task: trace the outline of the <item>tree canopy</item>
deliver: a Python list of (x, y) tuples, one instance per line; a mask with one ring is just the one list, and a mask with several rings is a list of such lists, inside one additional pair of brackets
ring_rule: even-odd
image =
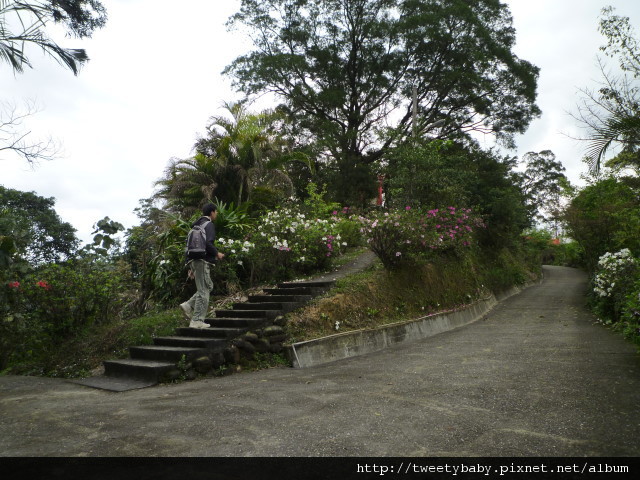
[(62, 221), (54, 209), (56, 199), (41, 197), (32, 192), (24, 192), (0, 186), (0, 238), (12, 239), (16, 254), (21, 258), (26, 260), (32, 265), (37, 265), (65, 260), (75, 252), (78, 244), (74, 229), (71, 224)]
[(640, 238), (637, 233), (640, 229), (640, 204), (637, 191), (613, 177), (608, 177), (586, 186), (572, 200), (565, 213), (565, 218), (571, 237), (576, 240), (583, 250), (585, 263), (590, 272), (595, 271), (600, 257), (607, 252), (615, 252), (627, 247), (634, 253), (640, 252)]
[[(287, 112), (303, 130), (308, 131), (336, 163), (340, 171), (347, 172), (379, 160), (391, 146), (400, 144), (414, 136), (456, 137), (474, 130), (494, 134), (501, 141), (511, 144), (514, 134), (522, 132), (540, 112), (535, 104), (538, 68), (514, 55), (515, 32), (508, 7), (497, 0), (269, 0), (242, 0), (240, 11), (228, 20), (231, 27), (245, 26), (253, 40), (254, 50), (237, 58), (223, 72), (234, 77), (234, 86), (248, 95), (274, 93), (282, 99)], [(414, 124), (413, 89), (418, 115)]]

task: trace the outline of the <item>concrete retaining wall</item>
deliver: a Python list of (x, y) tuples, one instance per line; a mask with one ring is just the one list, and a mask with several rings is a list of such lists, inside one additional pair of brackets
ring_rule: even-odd
[(286, 347), (287, 355), (295, 368), (304, 368), (348, 358), (381, 350), (395, 344), (418, 340), (439, 334), (474, 322), (481, 318), (501, 301), (523, 290), (523, 288), (515, 287), (499, 295), (499, 299), (494, 295), (458, 310), (436, 314), (429, 316), (382, 326), (376, 328), (340, 333), (317, 339), (296, 343)]

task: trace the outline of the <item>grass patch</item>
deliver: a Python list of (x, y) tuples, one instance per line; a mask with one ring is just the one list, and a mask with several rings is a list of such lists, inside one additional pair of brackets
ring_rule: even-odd
[(243, 371), (255, 371), (270, 368), (278, 368), (291, 366), (291, 364), (287, 358), (283, 354), (267, 353), (255, 353), (252, 359), (242, 358), (240, 364)]

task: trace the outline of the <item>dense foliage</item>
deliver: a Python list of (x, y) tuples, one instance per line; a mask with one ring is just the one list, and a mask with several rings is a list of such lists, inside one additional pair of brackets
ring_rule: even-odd
[(627, 247), (633, 252), (640, 252), (640, 205), (636, 191), (614, 177), (599, 180), (588, 185), (578, 192), (566, 209), (565, 216), (569, 234), (581, 247), (584, 253), (584, 264), (590, 272), (595, 271), (599, 258), (607, 252), (615, 252)]
[(523, 230), (532, 225), (534, 213), (527, 203), (527, 198), (521, 186), (522, 178), (515, 172), (516, 158), (503, 157), (492, 151), (484, 151), (475, 146), (466, 147), (456, 142), (436, 142), (401, 147), (390, 152), (385, 174), (388, 191), (388, 205), (397, 208), (412, 205), (427, 209), (453, 205), (459, 208), (470, 208), (483, 219), (486, 229), (478, 233), (478, 239), (482, 246), (497, 249), (514, 246)]

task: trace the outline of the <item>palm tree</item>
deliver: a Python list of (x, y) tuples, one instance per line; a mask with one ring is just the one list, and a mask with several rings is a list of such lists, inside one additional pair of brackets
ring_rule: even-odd
[(213, 201), (214, 197), (225, 198), (235, 195), (235, 181), (237, 177), (231, 169), (227, 167), (215, 157), (208, 157), (202, 154), (197, 154), (193, 157), (188, 159), (172, 159), (165, 171), (165, 176), (154, 184), (160, 188), (154, 196), (168, 201), (168, 209), (184, 215), (188, 217), (195, 213), (204, 203)]
[(587, 156), (591, 170), (597, 173), (608, 150), (615, 142), (623, 146), (623, 152), (635, 153), (640, 143), (640, 116), (622, 116), (616, 117), (612, 116), (604, 120), (603, 124), (595, 131), (590, 141), (590, 145)]
[(276, 132), (277, 116), (272, 112), (257, 114), (249, 114), (242, 103), (225, 103), (224, 105), (231, 116), (213, 116), (207, 128), (207, 136), (198, 140), (194, 147), (196, 154), (193, 158), (185, 160), (172, 160), (165, 172), (164, 178), (155, 183), (161, 188), (156, 195), (169, 201), (170, 207), (186, 213), (194, 210), (204, 202), (217, 198), (219, 201), (240, 205), (251, 200), (252, 191), (259, 186), (266, 187), (278, 192), (282, 195), (292, 195), (292, 182), (282, 169), (282, 159), (286, 157), (288, 147)]
[(622, 147), (623, 152), (635, 153), (640, 146), (640, 93), (638, 87), (632, 84), (633, 80), (626, 78), (615, 80), (605, 76), (607, 84), (599, 89), (597, 93), (584, 90), (585, 97), (580, 108), (578, 120), (586, 127), (587, 135), (582, 139), (587, 141), (586, 157), (591, 171), (598, 174), (606, 154), (612, 146), (617, 145)]
[(250, 114), (242, 102), (224, 104), (231, 117), (221, 116), (211, 117), (207, 130), (208, 136), (197, 141), (195, 151), (210, 156), (215, 156), (228, 166), (233, 166), (238, 177), (237, 204), (250, 199), (251, 190), (257, 186), (268, 186), (284, 193), (291, 193), (291, 181), (281, 168), (281, 161), (287, 150), (287, 144), (275, 130), (280, 117), (274, 111), (265, 111), (259, 114)]

